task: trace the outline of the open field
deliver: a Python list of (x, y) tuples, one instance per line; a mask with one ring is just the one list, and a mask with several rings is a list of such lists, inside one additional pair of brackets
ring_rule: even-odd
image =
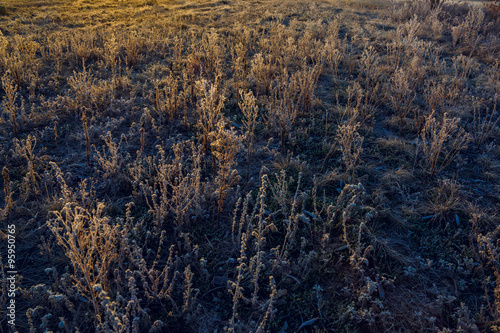
[[(221, 0), (7, 0), (0, 6), (0, 95), (0, 257), (0, 332), (500, 332), (500, 42), (500, 20), (480, 3), (445, 2), (432, 10), (428, 1), (337, 0), (333, 1)], [(7, 308), (15, 300), (15, 311)]]

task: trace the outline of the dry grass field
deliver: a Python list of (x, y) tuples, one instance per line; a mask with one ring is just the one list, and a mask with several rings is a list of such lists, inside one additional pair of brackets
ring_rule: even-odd
[[(247, 0), (0, 0), (0, 170), (0, 332), (280, 332), (500, 332), (500, 19), (482, 3), (385, 0)], [(15, 312), (7, 307), (15, 300)]]

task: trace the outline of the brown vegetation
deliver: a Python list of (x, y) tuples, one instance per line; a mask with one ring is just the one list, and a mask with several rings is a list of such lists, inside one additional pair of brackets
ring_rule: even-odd
[[(0, 239), (6, 240), (7, 225), (16, 224), (17, 289), (16, 328), (19, 332), (361, 332), (373, 331), (450, 332), (500, 331), (500, 181), (500, 135), (498, 107), (500, 100), (500, 23), (492, 11), (474, 4), (434, 1), (393, 1), (335, 0), (329, 1), (99, 0), (9, 0), (0, 6), (0, 164), (3, 179), (0, 202)], [(7, 304), (5, 268), (2, 262), (0, 304)], [(0, 332), (9, 332), (4, 307), (0, 308)], [(4, 241), (0, 247), (1, 260), (8, 254)]]

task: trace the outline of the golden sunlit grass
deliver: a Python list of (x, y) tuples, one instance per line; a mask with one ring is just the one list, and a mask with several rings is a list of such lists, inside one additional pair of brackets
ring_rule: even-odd
[[(7, 225), (16, 225), (17, 284), (15, 329), (20, 332), (264, 332), (498, 331), (500, 324), (498, 217), (500, 193), (499, 103), (500, 91), (500, 23), (492, 12), (477, 3), (384, 0), (278, 1), (202, 0), (12, 0), (0, 2), (0, 166), (3, 178), (0, 205), (0, 239), (5, 239)], [(8, 300), (5, 275), (2, 271), (0, 298), (5, 305)], [(7, 258), (7, 247), (0, 245), (1, 259)], [(9, 331), (3, 318), (0, 332)]]

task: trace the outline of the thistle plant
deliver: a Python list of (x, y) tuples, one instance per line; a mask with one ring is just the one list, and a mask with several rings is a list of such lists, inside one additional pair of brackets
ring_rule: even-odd
[(437, 121), (433, 111), (425, 120), (425, 124), (421, 134), (421, 145), (425, 159), (425, 168), (427, 173), (432, 176), (436, 173), (441, 171), (454, 161), (460, 151), (466, 148), (471, 136), (462, 128), (458, 126), (460, 118), (450, 118), (446, 112), (441, 122)]
[(222, 212), (224, 200), (227, 194), (229, 188), (236, 178), (237, 174), (236, 170), (232, 169), (236, 162), (236, 156), (239, 152), (241, 141), (234, 131), (225, 129), (225, 124), (221, 120), (217, 125), (216, 130), (210, 134), (211, 148), (212, 153), (216, 160), (217, 172), (217, 176), (215, 180), (215, 183), (217, 187), (218, 197), (218, 209), (219, 213)]
[(276, 299), (278, 294), (275, 280), (273, 276), (270, 276), (269, 279), (270, 293), (268, 301), (267, 299), (267, 304), (266, 311), (256, 330), (257, 333), (262, 333), (266, 331), (265, 328), (268, 321), (272, 320), (274, 313), (275, 313), (274, 306), (275, 299)]
[(498, 95), (495, 95), (494, 101), (492, 107), (484, 107), (481, 102), (477, 99), (473, 99), (473, 110), (472, 133), (472, 139), (475, 143), (479, 145), (483, 143), (492, 135), (496, 128), (500, 118), (497, 114)]
[[(111, 31), (106, 35), (106, 42), (104, 45), (103, 56), (106, 67), (110, 69), (115, 74), (117, 70), (117, 68), (120, 64), (120, 60), (119, 55), (120, 46), (115, 33)], [(59, 66), (60, 68), (60, 63)]]
[(244, 233), (241, 238), (241, 243), (240, 254), (238, 258), (238, 265), (236, 269), (237, 274), (235, 282), (228, 280), (228, 290), (231, 295), (232, 293), (232, 314), (231, 318), (229, 322), (230, 328), (230, 332), (236, 332), (237, 319), (238, 311), (238, 305), (240, 300), (246, 300), (243, 294), (244, 289), (242, 285), (245, 274), (248, 268), (246, 262), (247, 258), (246, 255), (248, 235)]
[(100, 167), (104, 172), (103, 178), (114, 176), (119, 172), (126, 157), (122, 156), (121, 151), (121, 146), (123, 141), (127, 138), (123, 135), (118, 143), (114, 140), (109, 130), (106, 135), (102, 135), (101, 138), (105, 144), (102, 148), (102, 154), (99, 149), (95, 149), (95, 159)]
[(306, 64), (302, 64), (303, 69), (292, 75), (291, 79), (294, 83), (292, 88), (299, 92), (298, 97), (298, 102), (301, 106), (302, 114), (307, 114), (310, 110), (314, 101), (315, 96), (314, 93), (319, 75), (321, 71), (321, 65), (317, 64), (313, 67), (308, 68)]
[(360, 70), (361, 74), (358, 81), (362, 81), (364, 85), (364, 94), (363, 107), (360, 113), (365, 121), (369, 116), (374, 117), (369, 112), (374, 110), (370, 106), (374, 103), (378, 93), (380, 86), (378, 82), (380, 57), (379, 55), (372, 46), (369, 46), (364, 49), (360, 59)]
[(18, 128), (17, 119), (16, 121), (17, 115), (17, 109), (15, 105), (16, 97), (17, 97), (16, 93), (18, 89), (18, 86), (14, 84), (14, 82), (11, 77), (9, 72), (6, 72), (2, 77), (2, 86), (5, 93), (6, 94), (2, 104), (3, 104), (3, 108), (5, 113), (7, 113), (10, 118), (10, 122), (15, 136), (17, 135)]
[(67, 203), (61, 211), (53, 212), (54, 218), (48, 221), (48, 225), (54, 234), (58, 243), (64, 250), (65, 254), (70, 260), (73, 270), (72, 278), (77, 289), (81, 294), (90, 299), (94, 309), (97, 323), (102, 324), (103, 320), (99, 297), (99, 290), (94, 287), (99, 284), (105, 291), (110, 292), (110, 282), (108, 276), (111, 271), (111, 265), (118, 259), (118, 247), (117, 243), (121, 232), (118, 225), (112, 225), (110, 219), (103, 214), (104, 204), (100, 202), (95, 209), (89, 210), (82, 207), (75, 203)]
[(294, 81), (291, 81), (289, 74), (284, 72), (281, 77), (272, 88), (268, 104), (268, 116), (266, 124), (268, 128), (271, 127), (279, 134), (282, 148), (284, 148), (286, 143), (286, 139), (289, 133), (292, 129), (298, 116), (299, 108), (298, 100), (300, 91), (297, 88)]
[(92, 94), (92, 87), (95, 83), (96, 80), (93, 76), (90, 70), (87, 71), (84, 64), (82, 72), (78, 73), (75, 71), (73, 76), (68, 79), (68, 84), (69, 84), (74, 95), (74, 106), (76, 111), (83, 116), (83, 108), (91, 108)]
[(222, 111), (224, 107), (225, 96), (219, 94), (217, 86), (214, 84), (210, 84), (205, 80), (197, 81), (197, 87), (201, 95), (201, 99), (198, 103), (196, 111), (198, 116), (198, 127), (201, 132), (202, 139), (201, 139), (204, 151), (207, 151), (210, 146), (210, 133), (214, 132), (217, 129), (218, 123), (224, 119)]
[(34, 149), (36, 145), (37, 141), (35, 136), (28, 135), (27, 139), (17, 140), (16, 138), (14, 141), (15, 149), (15, 153), (25, 158), (27, 162), (27, 174), (24, 182), (25, 184), (25, 196), (27, 197), (32, 190), (36, 197), (39, 193), (37, 181), (37, 174), (34, 168), (35, 158)]
[(90, 165), (91, 147), (89, 130), (88, 125), (88, 120), (85, 108), (82, 113), (82, 115), (81, 120), (85, 138), (86, 148), (87, 166), (91, 166)]
[[(165, 78), (161, 81), (157, 80), (154, 82), (155, 90), (155, 97), (154, 104), (156, 112), (160, 115), (160, 117), (163, 121), (161, 122), (165, 123), (166, 119), (171, 121), (178, 116), (178, 111), (180, 104), (180, 100), (178, 90), (178, 80), (171, 74)], [(163, 86), (163, 90), (160, 86), (161, 83)]]
[(141, 181), (141, 188), (145, 195), (150, 210), (154, 215), (158, 224), (165, 222), (172, 213), (174, 217), (174, 224), (179, 231), (188, 220), (186, 215), (190, 212), (195, 216), (199, 215), (201, 210), (200, 206), (201, 186), (201, 150), (191, 142), (177, 143), (172, 146), (175, 156), (173, 160), (168, 159), (163, 148), (157, 146), (159, 156), (148, 161), (148, 168), (152, 168), (152, 185)]
[(251, 155), (253, 147), (254, 138), (254, 134), (258, 112), (258, 107), (256, 104), (256, 99), (251, 91), (246, 93), (242, 90), (239, 90), (239, 93), (243, 100), (238, 102), (239, 107), (242, 112), (244, 116), (243, 124), (245, 129), (245, 138), (247, 146), (247, 181), (249, 177), (249, 168)]
[(2, 220), (9, 216), (12, 210), (13, 206), (13, 201), (11, 192), (10, 187), (10, 181), (9, 172), (8, 168), (4, 166), (2, 170), (2, 174), (4, 181), (4, 193), (5, 207), (1, 212), (0, 216), (0, 220)]
[(358, 164), (361, 155), (363, 151), (362, 144), (364, 138), (360, 135), (358, 131), (360, 124), (350, 121), (339, 126), (338, 131), (336, 137), (337, 142), (339, 143), (342, 154), (342, 159), (346, 168), (346, 173), (350, 182), (354, 179), (356, 168)]
[(142, 61), (143, 57), (142, 50), (143, 52), (145, 40), (144, 39), (137, 30), (125, 31), (122, 41), (124, 50), (126, 55), (125, 60), (126, 64), (131, 67), (135, 66)]
[(269, 87), (271, 83), (272, 77), (272, 65), (270, 64), (270, 60), (266, 56), (261, 53), (257, 53), (251, 60), (251, 74), (255, 77), (257, 86), (257, 97), (261, 95), (267, 95), (269, 92)]
[(222, 67), (222, 63), (225, 50), (223, 44), (221, 46), (220, 37), (216, 31), (212, 30), (202, 36), (202, 42), (201, 46), (204, 54), (206, 55), (205, 64), (206, 71), (209, 76), (213, 78), (217, 77), (220, 73)]
[(407, 71), (399, 67), (394, 73), (394, 74), (391, 78), (391, 90), (389, 93), (389, 100), (392, 107), (395, 110), (399, 120), (400, 132), (400, 136), (403, 132), (404, 128), (404, 121), (405, 117), (409, 114), (412, 109), (412, 104), (414, 100), (416, 95), (411, 88), (411, 84), (409, 74)]
[(253, 283), (254, 290), (251, 301), (254, 306), (256, 306), (258, 301), (259, 281), (260, 273), (264, 266), (263, 261), (263, 257), (265, 253), (263, 250), (266, 238), (265, 235), (270, 229), (270, 224), (267, 224), (264, 219), (264, 215), (266, 206), (264, 202), (266, 194), (266, 189), (268, 185), (267, 175), (263, 175), (261, 179), (261, 187), (259, 191), (259, 210), (257, 216), (255, 228), (251, 235), (254, 237), (254, 243), (255, 255), (249, 259), (249, 270), (252, 275), (251, 279)]

